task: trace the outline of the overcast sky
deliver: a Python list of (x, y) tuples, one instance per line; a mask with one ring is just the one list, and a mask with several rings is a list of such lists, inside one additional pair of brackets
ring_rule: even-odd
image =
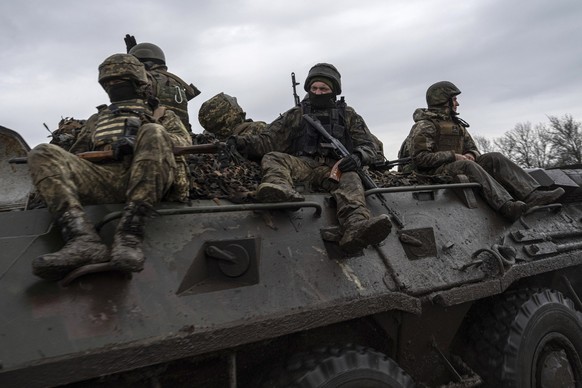
[(49, 140), (43, 122), (54, 130), (62, 117), (87, 118), (96, 111), (95, 106), (109, 101), (97, 81), (97, 67), (109, 54), (125, 52), (124, 34), (134, 34), (137, 41), (155, 43), (164, 49), (169, 70), (200, 89), (203, 93), (189, 102), (189, 107), (194, 133), (203, 132), (196, 118), (200, 104), (220, 92), (235, 96), (250, 118), (270, 122), (293, 105), (290, 74), (295, 71), (302, 97), (303, 82), (310, 67), (319, 62), (333, 63), (342, 74), (343, 94), (384, 144), (386, 156), (393, 159), (412, 124), (412, 114), (415, 108), (426, 106), (425, 93), (428, 86), (437, 81), (449, 80), (461, 88), (459, 115), (470, 123), (473, 134), (492, 138), (500, 136), (518, 123), (548, 123), (547, 116), (572, 115), (577, 122), (582, 120), (582, 0), (474, 0), (470, 1), (418, 0), (308, 0), (118, 1), (19, 0), (0, 3), (0, 46), (3, 54), (0, 63), (0, 124), (20, 133), (31, 147)]

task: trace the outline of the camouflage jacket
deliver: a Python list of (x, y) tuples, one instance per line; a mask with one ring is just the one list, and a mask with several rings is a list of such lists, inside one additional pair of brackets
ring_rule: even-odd
[[(173, 111), (166, 109), (163, 115), (156, 121), (151, 115), (147, 115), (141, 119), (143, 123), (157, 123), (163, 126), (170, 135), (174, 144), (180, 146), (191, 145), (191, 136), (177, 115)], [(108, 108), (104, 105), (98, 107), (99, 112), (93, 115), (87, 120), (76, 141), (73, 145), (70, 150), (71, 153), (79, 153), (94, 150), (93, 141), (93, 136), (97, 128), (96, 127), (99, 115), (110, 114), (104, 110)]]
[[(243, 136), (241, 138), (245, 140), (246, 146), (246, 151), (249, 157), (254, 158), (259, 158), (269, 152), (275, 151), (293, 154), (293, 150), (294, 140), (304, 135), (303, 114), (301, 107), (297, 106), (290, 109), (265, 128), (260, 134)], [(372, 136), (362, 117), (356, 113), (354, 109), (348, 106), (346, 109), (345, 126), (347, 131), (351, 137), (353, 145), (353, 149), (362, 155), (362, 162), (365, 164), (372, 162), (376, 156), (377, 152)]]
[[(434, 172), (438, 167), (455, 161), (455, 153), (471, 153), (477, 158), (480, 154), (475, 143), (465, 126), (460, 121), (453, 120), (449, 113), (438, 110), (422, 108), (417, 108), (413, 115), (414, 124), (407, 139), (401, 151), (401, 155), (407, 154), (413, 157), (413, 166), (415, 170), (427, 173)], [(441, 133), (441, 128), (447, 124), (452, 125), (454, 135), (447, 134), (448, 137), (456, 137), (458, 142), (457, 151), (450, 146), (445, 145), (443, 139), (445, 135)]]

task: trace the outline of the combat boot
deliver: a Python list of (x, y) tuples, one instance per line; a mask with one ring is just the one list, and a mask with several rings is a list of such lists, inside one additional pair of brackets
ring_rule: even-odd
[(126, 272), (139, 272), (143, 270), (144, 266), (145, 258), (142, 247), (145, 225), (145, 219), (155, 212), (151, 206), (145, 203), (130, 202), (124, 209), (123, 215), (118, 225), (115, 233), (111, 251), (111, 262), (114, 268)]
[(504, 217), (511, 221), (515, 221), (521, 217), (527, 210), (527, 204), (521, 201), (516, 201), (512, 200), (507, 202), (499, 209), (499, 213)]
[(339, 243), (341, 249), (348, 253), (353, 254), (358, 252), (370, 245), (375, 245), (381, 243), (390, 233), (392, 225), (388, 215), (385, 214), (351, 224), (347, 227)]
[(298, 192), (291, 188), (284, 187), (280, 185), (265, 182), (260, 184), (257, 191), (256, 195), (256, 199), (260, 202), (272, 203), (279, 202), (301, 202), (306, 199)]
[(553, 190), (535, 190), (528, 195), (525, 200), (526, 204), (530, 207), (547, 205), (548, 204), (555, 203), (566, 191), (562, 188), (557, 188)]
[(56, 223), (61, 229), (61, 232), (66, 243), (62, 249), (56, 252), (39, 256), (32, 261), (32, 270), (33, 274), (44, 279), (55, 281), (62, 279), (69, 273), (79, 267), (86, 265), (107, 262), (109, 259), (107, 246), (102, 241), (100, 237), (96, 232), (93, 226), (88, 220), (83, 210), (77, 208), (73, 208), (65, 212), (57, 218)]

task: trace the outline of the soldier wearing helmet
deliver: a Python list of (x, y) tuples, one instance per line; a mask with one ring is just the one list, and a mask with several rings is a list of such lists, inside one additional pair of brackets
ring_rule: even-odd
[[(340, 73), (333, 65), (326, 63), (318, 63), (309, 70), (304, 86), (307, 96), (295, 107), (283, 114), (258, 135), (234, 136), (227, 141), (252, 158), (261, 158), (263, 177), (256, 194), (258, 200), (264, 202), (303, 201), (304, 197), (293, 188), (295, 182), (309, 182), (315, 190), (330, 191), (337, 203), (337, 217), (343, 233), (338, 244), (346, 253), (353, 254), (371, 245), (380, 243), (390, 232), (391, 224), (387, 215), (373, 217), (366, 205), (363, 185), (357, 171), (362, 166), (369, 164), (375, 159), (377, 152), (373, 139), (362, 117), (352, 108), (347, 106), (343, 98), (337, 99), (342, 90)], [(303, 116), (308, 114), (312, 119), (320, 122), (327, 132), (340, 141), (351, 154), (340, 161), (330, 147), (326, 147), (327, 141)], [(337, 164), (342, 174), (339, 181), (328, 180), (332, 167)]]
[(203, 103), (200, 108), (198, 116), (200, 125), (208, 132), (213, 134), (216, 138), (222, 141), (226, 140), (230, 135), (250, 135), (259, 133), (268, 125), (262, 121), (255, 121), (246, 118), (246, 114), (238, 103), (236, 98), (221, 92)]
[(128, 53), (139, 59), (145, 65), (147, 72), (152, 76), (152, 86), (154, 95), (160, 100), (160, 104), (173, 110), (180, 118), (186, 127), (190, 130), (189, 116), (188, 111), (188, 102), (201, 92), (192, 84), (188, 84), (176, 75), (168, 71), (165, 55), (161, 48), (154, 44), (146, 42), (128, 46)]
[(559, 188), (549, 191), (538, 190), (540, 184), (526, 172), (503, 155), (496, 152), (481, 154), (467, 129), (469, 125), (458, 117), (458, 104), (457, 96), (462, 92), (450, 81), (441, 81), (430, 86), (426, 93), (427, 108), (418, 108), (413, 114), (414, 124), (407, 139), (401, 149), (400, 157), (412, 155), (413, 161), (411, 167), (419, 173), (455, 176), (462, 174), (467, 176), (471, 182), (481, 183), (481, 194), (491, 207), (510, 220), (516, 220), (530, 207), (543, 205), (556, 201), (565, 191)]
[[(106, 59), (99, 67), (99, 82), (108, 94), (111, 104), (98, 107), (98, 112), (88, 119), (77, 140), (69, 152), (52, 144), (40, 144), (29, 153), (28, 162), (34, 184), (60, 227), (66, 244), (59, 251), (36, 258), (32, 264), (33, 274), (48, 280), (59, 280), (75, 269), (89, 264), (110, 263), (111, 268), (129, 272), (137, 272), (143, 269), (145, 258), (141, 247), (144, 233), (145, 218), (161, 199), (186, 201), (188, 196), (188, 178), (185, 159), (174, 156), (172, 150), (175, 145), (191, 145), (191, 137), (179, 118), (171, 111), (156, 105), (157, 100), (151, 98), (151, 87), (143, 64), (130, 54), (114, 54)], [(125, 207), (110, 250), (103, 242), (84, 212), (83, 205), (103, 203), (124, 203)], [(107, 151), (113, 154), (113, 158), (97, 164), (74, 155), (86, 151)]]

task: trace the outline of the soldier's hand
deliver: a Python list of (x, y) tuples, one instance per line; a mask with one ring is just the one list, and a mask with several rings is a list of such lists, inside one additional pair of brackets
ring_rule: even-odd
[(361, 166), (361, 158), (356, 154), (351, 154), (346, 156), (342, 159), (338, 165), (339, 170), (342, 172), (348, 172), (358, 170)]
[(463, 160), (467, 160), (466, 156), (461, 154), (455, 154), (455, 160), (458, 161)]
[(475, 158), (473, 154), (471, 153), (465, 153), (464, 155), (466, 159), (471, 161), (475, 161)]
[(242, 138), (235, 136), (229, 136), (226, 141), (226, 145), (229, 150), (235, 150), (239, 152), (240, 153), (242, 153), (246, 151), (246, 141)]

